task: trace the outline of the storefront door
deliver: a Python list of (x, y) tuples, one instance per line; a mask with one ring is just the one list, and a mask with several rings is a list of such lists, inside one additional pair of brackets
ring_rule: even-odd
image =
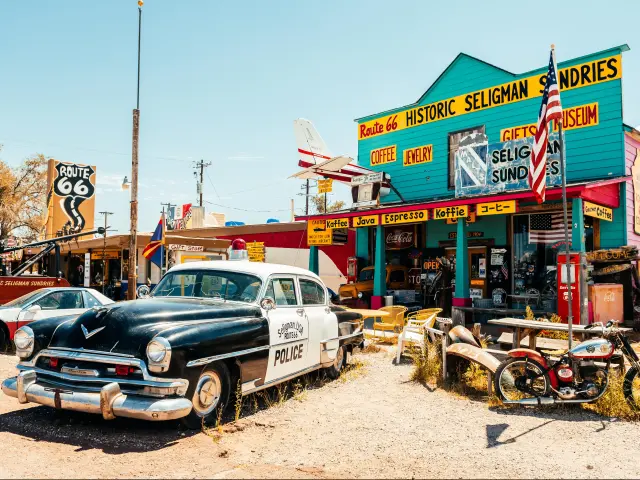
[[(487, 298), (487, 247), (485, 246), (468, 247), (469, 276), (470, 278), (470, 294), (471, 298)], [(456, 258), (456, 248), (452, 247), (445, 249), (447, 258)]]

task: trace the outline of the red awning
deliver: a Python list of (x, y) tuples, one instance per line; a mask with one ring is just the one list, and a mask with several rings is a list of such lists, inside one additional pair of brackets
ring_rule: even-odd
[[(359, 210), (345, 210), (326, 214), (303, 216), (295, 216), (297, 220), (345, 218), (366, 215), (398, 213), (422, 209), (440, 208), (452, 206), (473, 205), (480, 203), (513, 200), (525, 202), (536, 202), (532, 191), (520, 191), (509, 193), (455, 199), (437, 200), (426, 202), (407, 203), (386, 205), (375, 208)], [(567, 185), (567, 198), (580, 198), (610, 208), (617, 208), (620, 204), (620, 191), (619, 184), (626, 181), (630, 177), (620, 177), (611, 179), (577, 183)], [(546, 200), (560, 200), (562, 196), (562, 187), (547, 188)]]

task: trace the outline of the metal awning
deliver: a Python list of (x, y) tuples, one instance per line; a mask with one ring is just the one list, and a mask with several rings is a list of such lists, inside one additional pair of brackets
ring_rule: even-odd
[[(398, 213), (422, 209), (440, 208), (454, 206), (471, 206), (480, 203), (514, 200), (525, 202), (536, 202), (532, 190), (459, 198), (437, 199), (429, 201), (409, 202), (402, 203), (398, 202), (391, 203), (368, 209), (346, 209), (326, 214), (303, 216), (296, 216), (296, 220), (317, 220), (353, 217), (367, 215)], [(571, 183), (567, 185), (567, 198), (580, 198), (610, 208), (617, 208), (620, 204), (620, 193), (619, 184), (628, 180), (631, 177), (626, 176), (609, 179)], [(546, 200), (560, 200), (562, 196), (562, 190), (559, 186), (552, 188), (547, 188), (546, 195)]]

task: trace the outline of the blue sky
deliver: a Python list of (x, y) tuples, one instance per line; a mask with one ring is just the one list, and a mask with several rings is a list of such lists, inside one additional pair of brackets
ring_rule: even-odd
[[(356, 118), (415, 101), (461, 51), (517, 73), (545, 66), (550, 42), (556, 44), (558, 62), (628, 42), (631, 50), (623, 55), (624, 118), (629, 125), (640, 126), (640, 3), (636, 0), (544, 2), (537, 12), (532, 2), (326, 0), (322, 2), (266, 1), (146, 0), (143, 13), (140, 150), (140, 231), (151, 231), (158, 220), (162, 202), (184, 203), (197, 201), (192, 163), (200, 159), (211, 162), (204, 185), (207, 211), (225, 212), (228, 219), (260, 224), (270, 217), (288, 220), (291, 197), (301, 214), (305, 199), (299, 196), (301, 181), (286, 178), (298, 168), (291, 121), (299, 117), (310, 118), (335, 154), (357, 154)], [(0, 158), (13, 165), (35, 152), (63, 160), (98, 166), (97, 211), (115, 211), (111, 224), (119, 233), (129, 231), (129, 193), (119, 190), (123, 176), (130, 175), (132, 110), (135, 106), (137, 21), (136, 0), (83, 1), (67, 0), (1, 1), (0, 6), (2, 56), (0, 82)], [(348, 198), (348, 188), (337, 185), (333, 198)]]

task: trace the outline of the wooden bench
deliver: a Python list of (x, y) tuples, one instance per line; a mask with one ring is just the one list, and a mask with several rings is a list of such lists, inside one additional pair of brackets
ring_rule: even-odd
[[(547, 338), (538, 336), (536, 338), (536, 344), (538, 348), (546, 350), (560, 350), (568, 348), (568, 340)], [(514, 333), (503, 332), (498, 339), (498, 344), (505, 344), (511, 346), (513, 345)], [(529, 337), (527, 336), (521, 339), (520, 346), (527, 348), (529, 347)]]

